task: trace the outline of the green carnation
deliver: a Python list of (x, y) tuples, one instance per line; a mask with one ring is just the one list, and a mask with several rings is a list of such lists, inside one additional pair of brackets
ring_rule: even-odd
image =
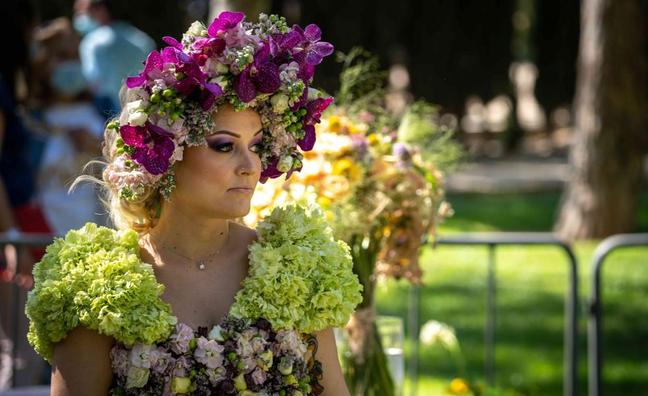
[(159, 298), (165, 287), (156, 281), (151, 265), (142, 262), (139, 257), (138, 234), (133, 231), (118, 232), (108, 228), (89, 223), (80, 229), (71, 231), (62, 239), (58, 238), (49, 246), (43, 260), (34, 267), (35, 288), (29, 292), (26, 308), (26, 313), (30, 320), (28, 340), (37, 352), (47, 360), (51, 361), (54, 344), (64, 338), (68, 332), (78, 326), (83, 326), (113, 337), (128, 347), (137, 342), (149, 344), (166, 339), (172, 331), (177, 319), (171, 314), (169, 305)]
[(270, 321), (274, 329), (290, 329), (308, 333), (330, 327), (343, 327), (356, 306), (361, 300), (362, 287), (352, 269), (352, 262), (348, 245), (333, 238), (332, 232), (320, 210), (314, 206), (307, 210), (299, 206), (294, 205), (276, 209), (258, 225), (259, 241), (250, 246), (250, 274), (243, 283), (243, 288), (236, 296), (231, 312), (235, 316), (247, 318), (262, 317)]

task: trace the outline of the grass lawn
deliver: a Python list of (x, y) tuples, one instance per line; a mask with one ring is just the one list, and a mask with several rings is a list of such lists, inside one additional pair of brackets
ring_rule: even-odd
[[(563, 380), (563, 351), (564, 299), (568, 278), (567, 261), (563, 252), (557, 247), (502, 247), (497, 249), (497, 310), (496, 373), (498, 387), (505, 390), (504, 395), (561, 395)], [(425, 284), (421, 291), (421, 325), (429, 320), (441, 321), (455, 328), (466, 363), (466, 373), (459, 373), (450, 354), (438, 346), (420, 346), (418, 395), (443, 395), (452, 377), (462, 376), (476, 382), (483, 382), (483, 366), (487, 247), (442, 246), (434, 250), (426, 249), (421, 256)], [(603, 273), (604, 323), (603, 350), (605, 354), (604, 390), (607, 395), (648, 395), (648, 248), (628, 248), (614, 252), (606, 262)], [(490, 195), (470, 194), (453, 195), (448, 198), (455, 208), (456, 215), (440, 227), (440, 233), (484, 231), (550, 231), (559, 200), (559, 193)], [(406, 317), (409, 287), (405, 282), (389, 280), (377, 292), (378, 313)], [(589, 295), (589, 280), (591, 260), (597, 241), (577, 243), (574, 247), (579, 263), (581, 312)], [(579, 326), (580, 380), (580, 395), (587, 395), (587, 316), (581, 314)], [(648, 190), (640, 195), (637, 232), (648, 232)], [(406, 396), (410, 384), (406, 384)]]

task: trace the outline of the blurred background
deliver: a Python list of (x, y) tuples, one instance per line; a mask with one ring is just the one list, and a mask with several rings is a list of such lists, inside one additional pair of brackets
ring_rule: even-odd
[[(107, 222), (91, 187), (83, 187), (68, 195), (69, 184), (88, 160), (99, 155), (104, 122), (119, 111), (118, 90), (126, 75), (136, 73), (149, 50), (163, 46), (162, 36), (180, 37), (193, 20), (208, 22), (222, 9), (238, 9), (252, 18), (260, 12), (281, 14), (291, 23), (319, 25), (324, 38), (344, 54), (359, 46), (376, 55), (387, 76), (386, 105), (395, 111), (420, 98), (437, 105), (440, 124), (451, 130), (465, 152), (458, 166), (447, 174), (446, 194), (455, 214), (438, 227), (438, 235), (474, 232), (553, 232), (572, 243), (579, 263), (581, 299), (589, 295), (590, 262), (600, 239), (618, 233), (648, 232), (648, 0), (588, 0), (576, 1), (536, 0), (462, 1), (436, 0), (370, 1), (308, 0), (219, 1), (215, 0), (4, 0), (0, 6), (0, 30), (5, 39), (0, 71), (0, 231), (62, 234), (89, 221)], [(563, 309), (568, 273), (565, 257), (555, 247), (506, 247), (497, 250), (497, 332), (495, 362), (497, 395), (559, 395), (563, 388)], [(469, 393), (452, 379), (483, 380), (487, 249), (479, 247), (444, 247), (424, 249), (420, 262), (424, 271), (419, 322), (437, 321), (450, 325), (461, 347), (462, 365), (438, 341), (420, 346), (418, 383), (404, 383), (408, 391), (415, 387), (421, 395)], [(612, 254), (605, 274), (606, 322), (604, 387), (609, 395), (648, 395), (648, 247), (636, 247)], [(24, 262), (12, 264), (12, 253), (5, 248), (0, 286), (1, 323), (0, 389), (47, 383), (48, 370), (25, 342), (26, 319), (12, 323), (11, 304), (21, 304), (31, 284), (30, 268), (44, 252), (30, 249), (17, 256)], [(409, 285), (394, 279), (383, 282), (375, 299), (381, 315), (407, 316)], [(314, 85), (335, 93), (342, 65), (330, 58), (320, 68)], [(580, 389), (587, 389), (585, 320), (580, 321)], [(7, 352), (13, 345), (18, 352), (14, 372)], [(16, 326), (20, 339), (9, 340), (9, 327)], [(405, 343), (406, 357), (413, 346)]]

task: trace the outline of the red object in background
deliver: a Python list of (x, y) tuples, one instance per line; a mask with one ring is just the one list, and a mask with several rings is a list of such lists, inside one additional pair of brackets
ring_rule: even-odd
[[(34, 204), (26, 204), (13, 209), (13, 215), (19, 230), (24, 233), (40, 233), (51, 234), (52, 232), (48, 224), (40, 207)], [(15, 255), (14, 257), (14, 264), (7, 267), (10, 264), (6, 262), (0, 262), (0, 281), (7, 282), (15, 281), (19, 286), (29, 290), (33, 284), (31, 272), (31, 265), (29, 269), (22, 268), (17, 274), (16, 271)], [(40, 261), (46, 251), (44, 247), (29, 249), (30, 253), (35, 263)]]
[[(52, 232), (48, 224), (40, 207), (34, 204), (30, 203), (13, 209), (14, 218), (18, 224), (17, 224), (20, 231), (26, 233), (44, 233), (48, 234)], [(35, 248), (31, 250), (32, 256), (38, 263), (46, 251), (44, 247), (42, 248)]]

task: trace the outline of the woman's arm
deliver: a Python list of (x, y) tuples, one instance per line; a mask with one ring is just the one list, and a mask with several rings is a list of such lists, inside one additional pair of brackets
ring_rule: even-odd
[(68, 333), (66, 337), (54, 346), (51, 388), (50, 396), (107, 395), (112, 381), (112, 372), (110, 358), (110, 349), (114, 343), (114, 339), (84, 327), (78, 327)]
[(324, 388), (323, 396), (348, 396), (350, 395), (345, 383), (338, 357), (333, 328), (329, 328), (315, 333), (318, 343), (318, 349), (315, 357), (322, 363), (323, 377), (321, 384)]

